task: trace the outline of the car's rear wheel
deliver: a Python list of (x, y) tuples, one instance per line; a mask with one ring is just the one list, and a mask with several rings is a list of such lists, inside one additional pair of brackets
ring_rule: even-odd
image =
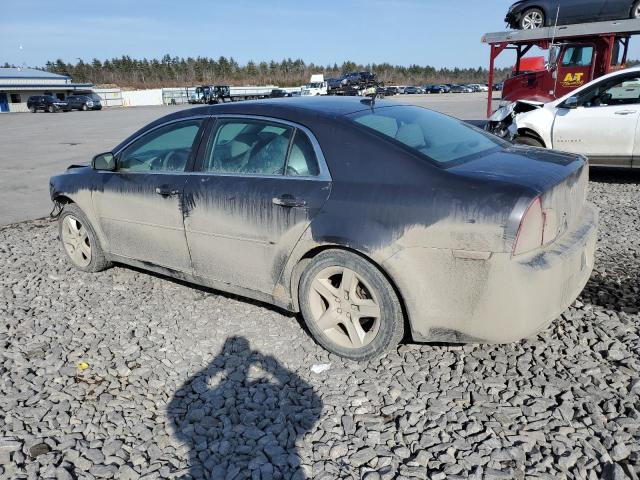
[(83, 104), (81, 108), (83, 112), (84, 111), (87, 111), (88, 109), (87, 105), (85, 104)]
[(106, 258), (92, 226), (81, 209), (74, 204), (67, 204), (64, 208), (59, 218), (59, 237), (67, 257), (77, 269), (87, 272), (97, 272), (109, 267), (110, 263)]
[(32, 113), (36, 113), (36, 108), (32, 106), (30, 108), (29, 106), (29, 111)]
[(531, 8), (524, 11), (520, 19), (519, 24), (520, 29), (525, 30), (541, 28), (545, 26), (545, 15), (543, 11), (538, 8)]
[(55, 112), (55, 108), (51, 105), (50, 105), (47, 110), (49, 113), (53, 113)]
[(542, 141), (532, 136), (528, 135), (518, 135), (514, 140), (515, 144), (532, 146), (544, 148), (545, 146)]
[(634, 19), (640, 19), (640, 0), (638, 0), (634, 2), (631, 12), (631, 18)]
[(402, 338), (404, 330), (404, 318), (398, 298), (393, 288), (385, 276), (373, 265), (356, 254), (340, 250), (327, 250), (317, 255), (307, 267), (302, 276), (299, 289), (299, 299), (304, 320), (315, 340), (327, 350), (343, 357), (358, 360), (365, 360), (375, 357), (396, 346)]

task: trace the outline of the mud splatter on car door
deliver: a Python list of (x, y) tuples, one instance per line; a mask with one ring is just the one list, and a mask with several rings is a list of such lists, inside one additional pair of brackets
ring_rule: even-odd
[(314, 216), (319, 212), (329, 195), (330, 181), (327, 170), (322, 169), (312, 143), (305, 133), (291, 125), (247, 119), (226, 119), (219, 123), (208, 142), (199, 172), (189, 176), (185, 190), (185, 231), (196, 275), (270, 294), (290, 253)]

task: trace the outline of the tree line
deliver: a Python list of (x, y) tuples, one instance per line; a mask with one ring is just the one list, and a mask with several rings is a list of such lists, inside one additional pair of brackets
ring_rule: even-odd
[[(136, 59), (126, 56), (104, 60), (94, 59), (89, 63), (79, 59), (77, 63), (68, 63), (60, 59), (47, 62), (44, 69), (52, 72), (71, 76), (75, 82), (90, 82), (96, 85), (115, 85), (125, 88), (151, 88), (208, 84), (296, 86), (307, 83), (312, 74), (324, 74), (325, 78), (338, 77), (345, 73), (359, 71), (371, 71), (377, 74), (378, 80), (388, 85), (420, 85), (438, 83), (484, 83), (488, 81), (488, 70), (484, 68), (438, 68), (418, 65), (402, 66), (387, 63), (362, 65), (347, 60), (340, 65), (319, 65), (289, 58), (281, 61), (258, 62), (250, 61), (243, 65), (239, 64), (233, 57), (220, 57), (216, 59), (205, 57), (185, 58), (166, 55), (159, 59)], [(497, 82), (509, 76), (509, 69), (496, 70)]]

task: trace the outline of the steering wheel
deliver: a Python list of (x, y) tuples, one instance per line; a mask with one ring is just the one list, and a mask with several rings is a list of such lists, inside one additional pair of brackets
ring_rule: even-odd
[(287, 165), (286, 170), (286, 175), (291, 176), (300, 176), (299, 172), (293, 167), (289, 165)]

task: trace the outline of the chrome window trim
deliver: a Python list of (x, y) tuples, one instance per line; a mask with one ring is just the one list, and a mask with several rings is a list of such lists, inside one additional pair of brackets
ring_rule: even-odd
[(294, 179), (310, 181), (331, 181), (332, 179), (327, 163), (319, 143), (315, 136), (307, 127), (291, 121), (273, 117), (243, 114), (217, 114), (212, 116), (213, 119), (227, 119), (254, 120), (286, 125), (299, 130), (306, 134), (312, 145), (318, 164), (319, 170), (319, 174), (315, 176), (272, 175), (232, 173), (221, 173), (200, 171), (188, 172), (201, 175), (227, 177), (248, 178), (265, 178), (288, 179)]

